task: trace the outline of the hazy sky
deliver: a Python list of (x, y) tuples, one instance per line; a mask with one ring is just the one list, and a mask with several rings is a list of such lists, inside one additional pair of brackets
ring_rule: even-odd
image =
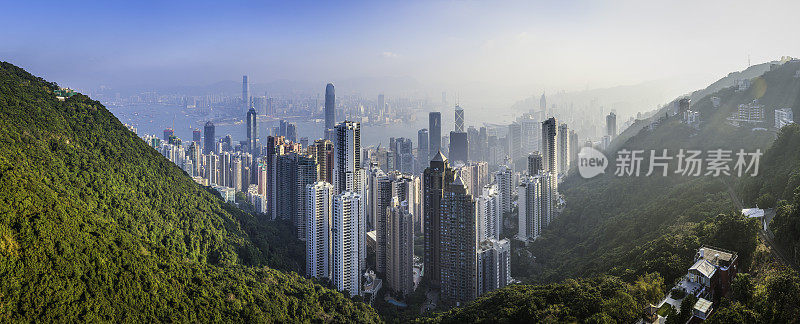
[(631, 84), (649, 80), (692, 76), (711, 81), (746, 66), (748, 54), (754, 64), (787, 55), (800, 56), (800, 44), (795, 33), (800, 30), (800, 1), (566, 1), (538, 2), (462, 1), (405, 1), (323, 2), (285, 1), (270, 3), (235, 1), (193, 1), (189, 2), (131, 1), (123, 5), (117, 1), (82, 2), (12, 1), (4, 2), (0, 22), (0, 59), (20, 65), (32, 72), (73, 87), (148, 85), (201, 85), (223, 80), (238, 80), (246, 73), (256, 82), (280, 79), (315, 82), (363, 77), (411, 77), (431, 88), (463, 91), (473, 95), (479, 88), (488, 93), (527, 95), (546, 89), (579, 89)]

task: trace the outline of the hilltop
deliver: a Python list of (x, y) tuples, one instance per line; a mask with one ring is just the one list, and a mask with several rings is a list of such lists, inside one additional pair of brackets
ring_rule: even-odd
[(59, 101), (54, 95), (57, 85), (36, 77), (9, 63), (0, 62), (0, 212), (0, 278), (0, 321), (173, 322), (337, 321), (380, 322), (371, 308), (291, 272), (302, 267), (296, 256), (300, 247), (279, 224), (261, 224), (252, 216), (223, 201), (216, 193), (195, 183), (189, 176), (150, 147), (120, 123), (103, 105), (81, 94)]

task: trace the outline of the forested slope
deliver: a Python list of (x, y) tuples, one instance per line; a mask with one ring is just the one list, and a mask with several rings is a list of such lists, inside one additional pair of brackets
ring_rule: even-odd
[(314, 319), (341, 321), (379, 321), (372, 309), (292, 273), (283, 273), (266, 266), (298, 271), (302, 266), (295, 258), (299, 247), (278, 224), (260, 224), (251, 216), (224, 202), (213, 192), (196, 184), (183, 171), (156, 152), (125, 127), (100, 103), (78, 94), (61, 102), (54, 95), (57, 86), (3, 61), (0, 66), (0, 244), (0, 320), (141, 322), (148, 321), (301, 321)]

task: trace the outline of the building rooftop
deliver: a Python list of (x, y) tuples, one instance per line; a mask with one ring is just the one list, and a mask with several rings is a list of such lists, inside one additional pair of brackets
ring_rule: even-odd
[(699, 312), (703, 314), (708, 314), (708, 313), (712, 306), (712, 302), (703, 298), (699, 298), (697, 302), (695, 304), (693, 308), (696, 312)]
[(689, 271), (695, 270), (696, 271), (700, 273), (704, 276), (708, 278), (711, 278), (715, 272), (716, 271), (716, 267), (706, 260), (702, 259), (700, 259), (691, 267), (690, 267)]
[(715, 266), (721, 266), (726, 267), (732, 263), (736, 259), (737, 255), (736, 252), (723, 250), (723, 249), (708, 247), (710, 246), (702, 246), (698, 251), (698, 255), (696, 256), (696, 260), (702, 259), (707, 261)]
[(742, 209), (741, 211), (743, 215), (749, 218), (757, 218), (765, 216), (765, 212), (764, 209), (754, 208), (749, 208), (745, 209)]

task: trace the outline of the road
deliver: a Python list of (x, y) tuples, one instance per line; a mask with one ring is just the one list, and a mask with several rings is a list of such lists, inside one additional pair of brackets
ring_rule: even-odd
[[(792, 268), (796, 271), (800, 271), (800, 267), (785, 256), (782, 250), (774, 243), (773, 239), (774, 235), (769, 228), (769, 224), (774, 216), (774, 209), (764, 216), (764, 221), (768, 225), (766, 226), (760, 226), (759, 231), (759, 236), (770, 249), (775, 257), (784, 265)], [(739, 199), (738, 195), (729, 182), (727, 178), (723, 177), (720, 177), (721, 181), (725, 184), (730, 196), (738, 211), (745, 209), (741, 199)]]

